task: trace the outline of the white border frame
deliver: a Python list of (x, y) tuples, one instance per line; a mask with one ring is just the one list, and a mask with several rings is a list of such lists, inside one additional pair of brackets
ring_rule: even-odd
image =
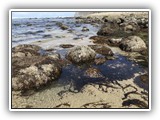
[[(9, 12), (9, 110), (12, 111), (150, 111), (151, 109), (151, 10), (149, 9), (10, 9)], [(12, 11), (17, 12), (26, 12), (24, 11), (30, 12), (34, 11), (35, 12), (47, 12), (51, 11), (56, 12), (69, 12), (90, 11), (98, 11), (115, 12), (120, 12), (118, 11), (127, 12), (148, 12), (149, 14), (149, 109), (132, 109), (128, 108), (120, 109), (102, 109), (70, 109), (44, 109), (46, 108), (38, 109), (12, 109), (11, 106), (11, 44), (12, 46), (11, 34), (12, 28), (11, 30), (12, 25), (11, 23), (12, 19), (11, 17)]]

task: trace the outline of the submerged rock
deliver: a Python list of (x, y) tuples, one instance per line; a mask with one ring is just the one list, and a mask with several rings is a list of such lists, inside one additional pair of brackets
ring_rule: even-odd
[(52, 38), (52, 35), (48, 34), (44, 35), (43, 34), (43, 38)]
[(141, 81), (145, 83), (149, 83), (149, 78), (148, 74), (145, 74), (140, 76)]
[(63, 24), (64, 23), (58, 22), (55, 24), (58, 26), (63, 30), (67, 30), (69, 27), (68, 26)]
[(104, 78), (104, 77), (100, 71), (99, 69), (95, 68), (89, 68), (85, 71), (84, 76), (92, 78)]
[(82, 29), (83, 33), (84, 31), (88, 31), (90, 30), (86, 27), (83, 27)]
[(106, 62), (106, 58), (102, 57), (98, 58), (96, 58), (94, 62), (95, 62), (96, 65), (100, 65)]
[(126, 38), (123, 38), (121, 43), (119, 47), (123, 50), (125, 51), (134, 52), (139, 52), (147, 49), (145, 42), (139, 37), (137, 36), (130, 36)]
[[(42, 86), (47, 84), (49, 82), (54, 80), (60, 76), (61, 71), (61, 67), (57, 61), (56, 61), (57, 59), (51, 56), (43, 55), (41, 55), (38, 51), (42, 49), (38, 46), (32, 45), (21, 45), (13, 48), (12, 49), (14, 56), (12, 56), (12, 89), (15, 90), (24, 90), (37, 89)], [(26, 54), (27, 52), (27, 55), (18, 55), (16, 54), (20, 54), (19, 52), (23, 53), (21, 54)]]
[(85, 46), (78, 46), (76, 47), (75, 47), (70, 50), (69, 51), (67, 55), (67, 58), (71, 61), (75, 63), (81, 63), (89, 61), (93, 61), (94, 60), (96, 55), (95, 51), (90, 48), (91, 47)]
[(69, 27), (65, 25), (61, 25), (60, 28), (63, 30), (67, 30)]

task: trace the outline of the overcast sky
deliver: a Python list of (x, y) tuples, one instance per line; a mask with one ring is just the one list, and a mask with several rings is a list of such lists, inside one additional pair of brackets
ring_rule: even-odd
[(38, 18), (53, 17), (64, 17), (62, 16), (66, 17), (70, 17), (74, 16), (75, 12), (12, 12), (12, 18)]

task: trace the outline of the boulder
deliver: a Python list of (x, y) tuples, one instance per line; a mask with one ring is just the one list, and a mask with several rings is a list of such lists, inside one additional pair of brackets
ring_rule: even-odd
[(103, 36), (112, 35), (114, 32), (114, 30), (110, 28), (106, 27), (102, 27), (97, 33), (97, 35), (105, 35)]
[(108, 36), (116, 34), (119, 30), (119, 25), (117, 23), (113, 22), (109, 22), (109, 23), (103, 25), (99, 31), (98, 30), (97, 35)]
[(22, 44), (24, 45), (19, 45), (13, 48), (12, 49), (12, 57), (26, 57), (24, 56), (28, 57), (41, 55), (40, 54), (41, 47), (34, 45)]
[(128, 36), (130, 37), (123, 38), (119, 47), (123, 50), (125, 51), (132, 52), (139, 52), (147, 49), (145, 42), (139, 37), (137, 36)]
[(105, 56), (113, 56), (113, 53), (111, 49), (105, 46), (101, 45), (90, 45), (91, 48), (96, 52)]
[[(54, 80), (60, 76), (61, 71), (61, 67), (59, 63), (57, 62), (57, 58), (55, 54), (54, 58), (52, 54), (52, 56), (42, 55), (39, 52), (39, 50), (43, 50), (38, 46), (32, 45), (21, 45), (13, 48), (12, 49), (14, 56), (12, 56), (12, 89), (15, 90), (24, 90), (37, 89), (44, 85), (45, 85), (49, 82)], [(22, 54), (24, 55), (20, 55), (20, 52)], [(27, 55), (24, 54), (28, 53), (27, 54)]]
[(139, 27), (137, 23), (135, 22), (128, 22), (120, 24), (120, 26), (124, 32), (129, 33), (131, 33), (139, 31)]
[(108, 44), (108, 38), (104, 36), (92, 36), (88, 39), (92, 39), (93, 41), (93, 43), (102, 44)]
[(81, 63), (89, 61), (93, 61), (94, 60), (96, 55), (95, 51), (90, 48), (91, 47), (85, 46), (78, 46), (76, 47), (75, 47), (69, 50), (67, 54), (67, 59), (68, 59), (73, 62), (76, 63)]

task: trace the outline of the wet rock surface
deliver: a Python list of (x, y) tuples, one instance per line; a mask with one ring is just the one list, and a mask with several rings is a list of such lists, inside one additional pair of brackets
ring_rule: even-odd
[(97, 45), (90, 45), (90, 47), (98, 53), (103, 55), (106, 56), (113, 56), (113, 53), (111, 49), (105, 46)]
[[(40, 47), (32, 45), (21, 45), (14, 48), (13, 49), (14, 57), (12, 57), (12, 89), (15, 90), (25, 90), (34, 89), (38, 89), (40, 86), (45, 85), (49, 82), (54, 80), (59, 77), (61, 72), (61, 68), (58, 62), (54, 61), (57, 59), (49, 56), (41, 55), (38, 52), (39, 49), (40, 51)], [(24, 55), (27, 51), (27, 55), (25, 56), (23, 55), (17, 56), (17, 52), (18, 54), (20, 50)], [(28, 55), (30, 52), (30, 56)]]
[(125, 51), (136, 52), (142, 51), (147, 49), (145, 42), (139, 37), (137, 36), (130, 36), (128, 37), (123, 39), (120, 45), (120, 48)]
[(88, 31), (90, 30), (86, 27), (84, 27), (83, 26), (82, 31), (86, 32), (84, 31)]
[(95, 59), (95, 55), (96, 55), (94, 51), (94, 49), (93, 51), (90, 47), (84, 46), (78, 46), (70, 50), (69, 51), (67, 55), (67, 59), (68, 59), (75, 63), (81, 63), (85, 62), (92, 61)]
[(92, 78), (103, 78), (104, 77), (100, 71), (99, 69), (95, 68), (89, 68), (85, 71), (84, 76)]
[(96, 57), (94, 61), (96, 65), (98, 65), (102, 64), (106, 62), (106, 58), (104, 57), (98, 57), (97, 59)]

